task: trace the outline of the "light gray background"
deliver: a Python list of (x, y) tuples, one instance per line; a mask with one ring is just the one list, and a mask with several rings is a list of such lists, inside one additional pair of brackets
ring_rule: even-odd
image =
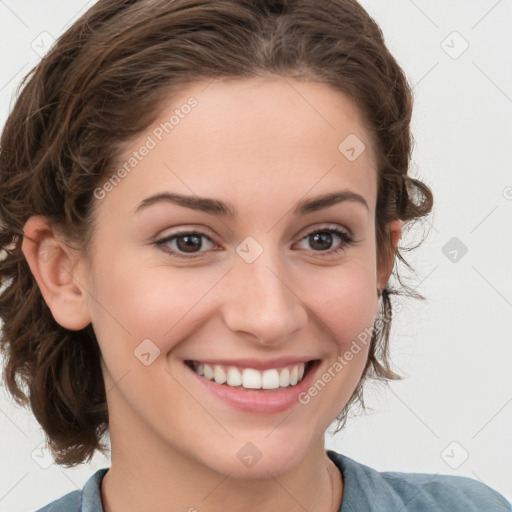
[[(463, 475), (481, 480), (512, 500), (512, 386), (511, 382), (512, 242), (512, 61), (511, 0), (362, 0), (363, 5), (382, 27), (389, 47), (404, 69), (414, 87), (416, 101), (413, 127), (416, 141), (412, 173), (425, 181), (434, 191), (436, 204), (428, 239), (409, 259), (419, 274), (409, 282), (428, 298), (424, 303), (408, 300), (393, 329), (392, 354), (396, 369), (408, 377), (385, 388), (369, 389), (367, 403), (373, 410), (350, 421), (345, 431), (326, 438), (326, 445), (379, 470), (411, 471)], [(90, 464), (66, 470), (37, 455), (43, 436), (38, 425), (29, 413), (15, 407), (0, 387), (0, 510), (7, 512), (31, 511), (81, 486), (95, 470), (109, 465), (108, 459), (98, 456)], [(5, 121), (17, 83), (38, 61), (51, 39), (57, 37), (95, 1), (75, 0), (66, 1), (0, 0), (0, 127)], [(468, 248), (468, 252), (454, 263), (442, 250), (454, 236)], [(411, 235), (405, 242), (419, 239)]]

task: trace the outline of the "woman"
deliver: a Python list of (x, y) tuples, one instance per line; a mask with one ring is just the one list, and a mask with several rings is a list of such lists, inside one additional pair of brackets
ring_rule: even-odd
[(1, 247), (7, 252), (0, 276), (5, 288), (0, 297), (7, 386), (17, 400), (28, 403), (48, 436), (50, 450), (59, 464), (70, 466), (89, 460), (109, 434), (112, 465), (95, 473), (83, 488), (40, 510), (122, 511), (275, 509), (320, 511), (381, 510), (511, 510), (504, 498), (483, 484), (466, 478), (418, 474), (380, 473), (324, 447), (323, 433), (336, 417), (342, 427), (349, 407), (360, 400), (367, 378), (393, 379), (387, 356), (392, 310), (390, 280), (403, 226), (430, 213), (433, 201), (429, 187), (407, 175), (410, 156), (411, 92), (402, 71), (385, 47), (379, 27), (355, 1), (309, 1), (101, 0), (61, 37), (27, 82), (6, 124), (1, 143)]

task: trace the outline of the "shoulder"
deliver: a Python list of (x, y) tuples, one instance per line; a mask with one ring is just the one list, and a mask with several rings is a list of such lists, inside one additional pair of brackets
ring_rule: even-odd
[(43, 507), (37, 510), (36, 512), (79, 512), (81, 511), (81, 501), (82, 491), (73, 491)]
[(501, 494), (481, 482), (465, 477), (434, 474), (390, 472), (380, 472), (357, 462), (345, 456), (329, 450), (329, 456), (342, 472), (345, 485), (343, 501), (341, 512), (350, 512), (363, 509), (368, 510), (402, 510), (402, 512), (441, 512), (445, 511), (456, 512), (512, 512), (512, 506)]
[(382, 472), (382, 477), (392, 489), (414, 502), (414, 500), (426, 503), (431, 503), (441, 510), (473, 512), (483, 511), (488, 512), (512, 511), (512, 507), (504, 497), (496, 491), (479, 481), (467, 477), (433, 474), (386, 472)]
[(95, 472), (86, 482), (82, 490), (73, 491), (37, 510), (36, 512), (103, 512), (101, 497), (101, 481), (109, 468), (104, 468)]

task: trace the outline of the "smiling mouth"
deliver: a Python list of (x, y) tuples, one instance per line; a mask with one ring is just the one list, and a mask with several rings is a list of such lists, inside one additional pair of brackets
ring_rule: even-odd
[(216, 383), (238, 389), (257, 390), (279, 390), (295, 386), (303, 380), (317, 360), (302, 362), (285, 366), (280, 368), (276, 368), (260, 371), (253, 368), (240, 368), (233, 366), (201, 363), (194, 361), (185, 361), (185, 364), (193, 370), (198, 375)]

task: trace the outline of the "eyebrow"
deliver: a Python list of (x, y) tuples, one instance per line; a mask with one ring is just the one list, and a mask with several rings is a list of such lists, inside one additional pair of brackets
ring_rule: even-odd
[[(137, 207), (133, 213), (137, 213), (146, 208), (157, 203), (166, 202), (175, 204), (184, 207), (215, 215), (232, 218), (236, 218), (238, 215), (237, 209), (233, 204), (224, 202), (216, 199), (196, 196), (189, 196), (175, 193), (163, 192), (144, 199)], [(334, 192), (325, 194), (312, 198), (304, 199), (298, 202), (294, 210), (296, 216), (303, 215), (321, 210), (326, 209), (336, 204), (347, 201), (362, 204), (369, 212), (369, 207), (367, 201), (359, 194), (349, 190), (345, 189)]]

